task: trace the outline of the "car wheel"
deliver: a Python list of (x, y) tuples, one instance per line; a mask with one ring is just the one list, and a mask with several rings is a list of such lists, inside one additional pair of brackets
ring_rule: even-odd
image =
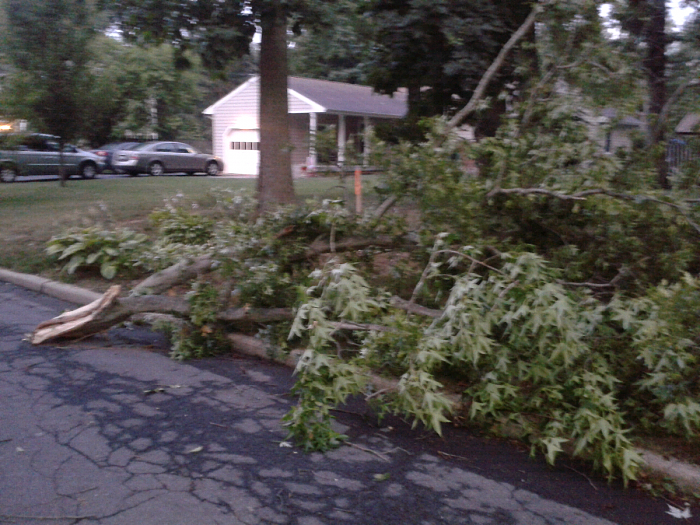
[(149, 166), (148, 171), (148, 173), (152, 176), (160, 176), (164, 174), (164, 169), (163, 165), (159, 162), (154, 162)]
[(0, 169), (0, 182), (12, 182), (16, 179), (17, 173), (16, 169), (10, 166), (2, 166)]
[(92, 179), (96, 176), (97, 172), (97, 168), (95, 164), (91, 162), (88, 162), (82, 165), (80, 170), (80, 174), (83, 179)]
[(208, 176), (217, 176), (219, 173), (219, 167), (217, 163), (213, 161), (211, 161), (206, 164), (205, 171)]

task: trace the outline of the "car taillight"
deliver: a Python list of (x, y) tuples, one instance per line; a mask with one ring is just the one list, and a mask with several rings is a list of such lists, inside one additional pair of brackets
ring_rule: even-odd
[(104, 151), (95, 151), (94, 153), (99, 156), (102, 157), (106, 157), (108, 154), (108, 152)]
[(139, 155), (137, 154), (130, 154), (132, 155), (128, 155), (128, 159), (131, 160), (137, 160), (139, 159)]

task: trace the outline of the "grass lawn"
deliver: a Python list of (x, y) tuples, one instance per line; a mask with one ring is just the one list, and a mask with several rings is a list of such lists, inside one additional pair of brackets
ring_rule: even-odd
[[(3, 226), (0, 235), (0, 266), (17, 271), (56, 276), (54, 266), (44, 254), (45, 243), (53, 236), (72, 228), (101, 224), (110, 227), (123, 226), (138, 230), (153, 210), (163, 206), (165, 200), (180, 194), (190, 201), (195, 202), (204, 210), (215, 203), (212, 193), (221, 189), (242, 190), (254, 195), (256, 183), (255, 179), (167, 176), (163, 177), (127, 177), (110, 179), (70, 180), (64, 188), (56, 181), (38, 181), (0, 185), (0, 222)], [(300, 179), (295, 181), (295, 190), (300, 203), (309, 199), (340, 198), (344, 193), (338, 177)], [(378, 176), (363, 176), (364, 202), (375, 200), (371, 188), (376, 184)], [(351, 177), (346, 179), (346, 186), (352, 196), (353, 182)]]

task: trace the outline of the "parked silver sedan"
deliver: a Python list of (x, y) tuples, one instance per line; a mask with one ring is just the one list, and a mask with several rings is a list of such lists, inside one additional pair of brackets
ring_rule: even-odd
[(160, 141), (137, 144), (128, 149), (115, 151), (112, 157), (112, 164), (113, 168), (127, 173), (133, 177), (141, 173), (146, 173), (153, 176), (158, 176), (168, 173), (184, 173), (191, 175), (198, 173), (204, 173), (210, 176), (217, 176), (223, 169), (223, 164), (220, 158), (212, 155), (201, 153), (192, 146), (179, 142)]

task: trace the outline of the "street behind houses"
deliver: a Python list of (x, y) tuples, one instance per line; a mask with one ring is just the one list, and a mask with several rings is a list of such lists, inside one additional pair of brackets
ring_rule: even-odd
[(306, 453), (287, 442), (281, 418), (294, 400), (288, 393), (293, 381), (289, 369), (254, 360), (230, 357), (182, 363), (169, 359), (161, 337), (139, 328), (113, 330), (110, 334), (64, 346), (33, 346), (22, 339), (28, 331), (72, 305), (1, 282), (0, 295), (0, 522), (27, 524), (52, 523), (116, 525), (269, 524), (577, 524), (581, 525), (691, 523), (699, 511), (688, 522), (671, 516), (666, 501), (588, 476), (580, 465), (562, 463), (554, 469), (509, 444), (486, 439), (462, 430), (446, 428), (445, 439), (416, 430), (393, 418), (378, 425), (354, 404), (338, 412), (339, 428), (350, 437), (350, 444), (325, 454)]

